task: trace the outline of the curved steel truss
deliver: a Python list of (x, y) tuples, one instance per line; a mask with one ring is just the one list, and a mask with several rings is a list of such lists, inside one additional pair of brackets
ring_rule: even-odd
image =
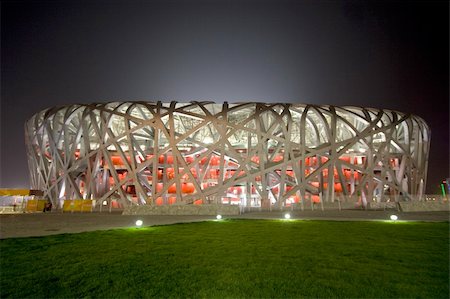
[(303, 205), (304, 201), (332, 201), (341, 196), (358, 195), (364, 204), (368, 200), (385, 201), (394, 198), (410, 199), (415, 195), (421, 196), (425, 185), (430, 136), (429, 128), (421, 118), (393, 111), (361, 108), (291, 104), (191, 102), (185, 103), (114, 102), (105, 104), (75, 105), (48, 109), (35, 114), (26, 124), (26, 139), (32, 189), (42, 189), (55, 206), (61, 206), (61, 199), (96, 198), (98, 203), (114, 201), (121, 204), (147, 204), (152, 205), (218, 202), (228, 204), (268, 207), (272, 204), (280, 206), (296, 203)]

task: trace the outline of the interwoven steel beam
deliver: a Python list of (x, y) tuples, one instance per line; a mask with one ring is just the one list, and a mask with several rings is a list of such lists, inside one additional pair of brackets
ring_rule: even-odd
[(296, 203), (303, 208), (307, 202), (332, 202), (342, 197), (357, 196), (363, 206), (369, 201), (408, 200), (422, 196), (426, 180), (430, 135), (429, 128), (421, 118), (395, 111), (363, 108), (291, 104), (194, 102), (190, 103), (113, 102), (104, 104), (76, 105), (51, 108), (37, 113), (25, 125), (28, 158), (32, 188), (43, 190), (56, 207), (61, 207), (62, 200), (79, 198), (96, 199), (98, 204), (115, 202), (120, 205), (139, 204), (151, 205), (205, 203), (237, 204), (245, 206), (279, 207)]

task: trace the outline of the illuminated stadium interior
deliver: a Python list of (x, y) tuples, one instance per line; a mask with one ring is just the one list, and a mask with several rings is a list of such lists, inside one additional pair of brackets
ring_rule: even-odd
[(110, 103), (56, 107), (36, 113), (25, 125), (31, 188), (42, 190), (55, 207), (61, 207), (64, 199), (95, 199), (98, 206), (104, 202), (118, 208), (128, 205), (157, 205), (218, 203), (251, 207), (289, 206), (293, 204), (300, 206), (316, 202), (332, 202), (342, 197), (356, 196), (363, 206), (368, 200), (377, 202), (411, 200), (423, 194), (426, 179), (430, 132), (424, 121), (416, 116), (388, 110), (354, 107), (321, 106), (301, 104), (234, 103), (193, 102), (189, 103), (135, 102), (114, 102)]

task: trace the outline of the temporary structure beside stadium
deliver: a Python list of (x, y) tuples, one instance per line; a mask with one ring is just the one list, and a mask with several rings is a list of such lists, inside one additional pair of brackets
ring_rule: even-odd
[(52, 201), (54, 207), (61, 207), (64, 199), (96, 199), (97, 204), (144, 205), (197, 204), (215, 203), (262, 207), (291, 205), (295, 203), (303, 208), (306, 202), (332, 202), (341, 197), (358, 196), (363, 205), (368, 201), (410, 200), (423, 194), (426, 179), (430, 137), (429, 128), (420, 117), (395, 111), (355, 107), (322, 106), (301, 104), (235, 103), (193, 102), (189, 103), (135, 102), (111, 102), (85, 105), (81, 104), (50, 108), (35, 114), (25, 125), (26, 141), (32, 189), (44, 190), (44, 196)]

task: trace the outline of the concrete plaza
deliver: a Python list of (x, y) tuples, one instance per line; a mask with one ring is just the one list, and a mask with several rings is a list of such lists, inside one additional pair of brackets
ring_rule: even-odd
[[(168, 216), (140, 215), (121, 215), (121, 213), (67, 213), (54, 212), (50, 213), (34, 213), (6, 214), (0, 215), (0, 239), (19, 237), (41, 236), (68, 233), (78, 233), (87, 231), (104, 230), (119, 228), (134, 227), (136, 220), (141, 219), (144, 226), (165, 225), (171, 224), (215, 220), (214, 216), (191, 215), (187, 216), (180, 215)], [(388, 220), (390, 215), (394, 214), (398, 215), (400, 221), (449, 221), (450, 216), (449, 212), (407, 212), (409, 213), (394, 211), (338, 210), (328, 210), (322, 211), (290, 211), (291, 219), (320, 220), (345, 221), (365, 221)], [(270, 212), (251, 212), (234, 216), (225, 217), (223, 218), (244, 219), (281, 219), (286, 212), (276, 211)]]

